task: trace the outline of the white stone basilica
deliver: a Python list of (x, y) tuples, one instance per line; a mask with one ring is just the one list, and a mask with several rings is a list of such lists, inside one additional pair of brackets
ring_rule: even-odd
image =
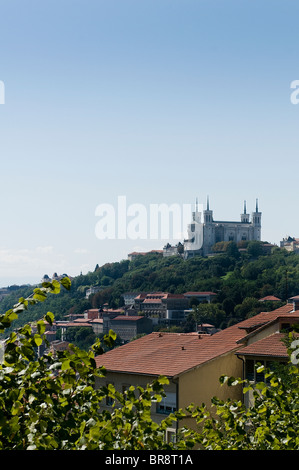
[[(188, 227), (188, 237), (184, 242), (184, 258), (188, 258), (197, 255), (205, 256), (212, 252), (212, 248), (215, 243), (223, 241), (226, 242), (233, 241), (237, 243), (243, 241), (261, 240), (261, 213), (258, 209), (258, 200), (256, 200), (256, 207), (254, 212), (250, 216), (246, 211), (246, 200), (244, 203), (244, 210), (241, 216), (241, 220), (236, 222), (230, 221), (215, 221), (213, 218), (213, 212), (209, 207), (209, 198), (207, 201), (207, 208), (202, 213), (198, 211), (198, 204), (196, 200), (195, 210), (192, 214), (192, 220)], [(203, 214), (203, 220), (200, 219)]]

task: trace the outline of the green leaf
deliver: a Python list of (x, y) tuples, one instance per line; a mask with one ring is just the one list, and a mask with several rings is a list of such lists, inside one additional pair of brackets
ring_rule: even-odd
[(34, 340), (36, 345), (39, 346), (41, 345), (43, 341), (40, 335), (36, 334), (34, 336)]
[(52, 286), (52, 292), (53, 294), (57, 294), (60, 293), (60, 285), (59, 281), (55, 280), (53, 280), (51, 284)]
[(65, 277), (61, 279), (60, 282), (63, 286), (65, 289), (70, 290), (71, 286), (71, 282), (69, 278), (67, 277)]
[(117, 336), (117, 335), (114, 331), (110, 329), (109, 331), (109, 335), (112, 340), (115, 341)]
[(38, 332), (40, 335), (44, 333), (45, 331), (45, 327), (46, 329), (44, 321), (38, 321), (37, 324)]
[(47, 312), (47, 314), (45, 316), (45, 320), (51, 325), (53, 324), (54, 320), (54, 314), (51, 312)]
[(38, 301), (43, 302), (46, 300), (47, 296), (45, 292), (41, 289), (40, 288), (36, 288), (35, 290), (34, 288), (34, 293), (33, 298)]
[(166, 376), (159, 376), (157, 380), (158, 380), (159, 383), (163, 385), (164, 384), (169, 384), (169, 380), (168, 379)]

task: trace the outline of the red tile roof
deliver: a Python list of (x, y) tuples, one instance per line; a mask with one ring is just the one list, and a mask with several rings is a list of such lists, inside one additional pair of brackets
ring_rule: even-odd
[(286, 337), (283, 333), (275, 333), (265, 338), (255, 342), (239, 350), (238, 352), (240, 355), (253, 356), (267, 357), (288, 358), (287, 348), (286, 347), (282, 340)]
[(280, 301), (282, 300), (274, 296), (270, 295), (265, 297), (264, 297), (258, 300), (261, 301)]
[(112, 319), (111, 318), (111, 322), (113, 322), (117, 320), (132, 321), (137, 321), (146, 317), (142, 316), (135, 316), (131, 315), (127, 316), (125, 315), (121, 315), (116, 317)]
[[(97, 366), (103, 366), (110, 371), (138, 374), (143, 374), (151, 376), (164, 375), (171, 377), (178, 375), (207, 362), (221, 355), (240, 350), (240, 346), (237, 342), (247, 335), (247, 329), (254, 326), (256, 328), (283, 316), (288, 317), (293, 310), (293, 304), (288, 304), (270, 312), (263, 312), (257, 315), (216, 333), (213, 336), (192, 334), (155, 332), (108, 352), (103, 355), (96, 358)], [(294, 317), (299, 318), (299, 311), (293, 313)]]

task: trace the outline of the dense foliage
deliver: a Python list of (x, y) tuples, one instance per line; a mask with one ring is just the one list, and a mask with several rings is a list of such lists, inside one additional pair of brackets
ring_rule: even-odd
[[(0, 450), (47, 450), (60, 449), (64, 450), (105, 449), (166, 449), (170, 447), (164, 442), (164, 431), (174, 418), (168, 417), (159, 425), (153, 422), (150, 415), (152, 401), (161, 400), (164, 394), (162, 385), (168, 380), (161, 378), (144, 388), (139, 387), (136, 396), (132, 387), (123, 394), (116, 392), (112, 385), (95, 389), (95, 378), (103, 376), (105, 370), (96, 367), (95, 355), (104, 352), (101, 344), (97, 341), (91, 350), (86, 352), (73, 345), (67, 351), (59, 351), (54, 355), (48, 351), (39, 357), (38, 348), (45, 341), (45, 321), (52, 323), (54, 316), (49, 311), (45, 317), (37, 322), (35, 333), (31, 325), (27, 325), (12, 332), (6, 341), (3, 351), (3, 359), (0, 365)], [(45, 300), (50, 292), (56, 294), (60, 291), (60, 284), (56, 281), (34, 290), (34, 294), (26, 298), (20, 298), (17, 304), (0, 317), (0, 327), (3, 332), (15, 319), (31, 305)], [(118, 405), (110, 412), (106, 410), (101, 411), (101, 403), (109, 395)], [(110, 347), (115, 339), (115, 333), (111, 332), (103, 338), (104, 345)], [(66, 278), (60, 282), (69, 290), (70, 284)]]
[[(192, 404), (185, 410), (179, 410), (169, 415), (159, 425), (151, 419), (152, 403), (161, 400), (164, 395), (163, 386), (168, 383), (167, 378), (161, 377), (145, 387), (131, 387), (123, 393), (117, 392), (112, 384), (96, 389), (95, 384), (96, 377), (103, 377), (105, 369), (96, 367), (95, 355), (103, 353), (103, 348), (98, 340), (89, 351), (83, 351), (72, 344), (67, 351), (58, 351), (55, 355), (47, 351), (42, 355), (38, 355), (38, 349), (45, 341), (45, 321), (52, 323), (55, 316), (49, 312), (36, 323), (36, 330), (28, 324), (13, 331), (5, 341), (0, 368), (0, 449), (7, 450), (172, 450), (198, 449), (209, 450), (282, 450), (299, 449), (299, 421), (298, 416), (299, 396), (298, 339), (289, 338), (291, 360), (287, 372), (288, 381), (275, 372), (264, 371), (265, 381), (254, 385), (238, 379), (221, 377), (222, 386), (243, 384), (245, 393), (253, 392), (254, 404), (247, 409), (241, 401), (221, 401), (216, 398), (211, 399), (216, 412), (211, 414), (205, 404), (199, 407)], [(60, 293), (60, 283), (54, 280), (35, 289), (33, 295), (23, 298), (4, 314), (0, 316), (0, 329), (3, 331), (32, 305), (44, 302), (50, 293), (56, 294)], [(187, 416), (197, 421), (198, 429), (180, 428), (175, 442), (166, 443), (165, 431)], [(104, 344), (110, 348), (116, 335), (111, 332), (102, 339)], [(110, 411), (101, 407), (102, 403), (108, 397), (115, 403)], [(67, 277), (60, 282), (67, 289), (71, 289)]]
[[(48, 298), (45, 302), (36, 306), (34, 312), (27, 311), (16, 322), (17, 327), (44, 316), (48, 311), (55, 311), (55, 319), (60, 320), (70, 313), (81, 314), (88, 308), (99, 308), (107, 303), (111, 308), (122, 306), (124, 302), (122, 294), (126, 292), (143, 292), (162, 291), (174, 293), (183, 293), (189, 291), (214, 291), (217, 295), (213, 302), (216, 306), (218, 314), (213, 313), (207, 321), (211, 323), (216, 319), (215, 327), (224, 328), (262, 311), (276, 308), (283, 303), (259, 302), (260, 298), (273, 294), (284, 302), (287, 298), (298, 294), (299, 276), (299, 255), (277, 248), (270, 254), (264, 254), (258, 241), (247, 244), (247, 251), (239, 251), (234, 243), (230, 242), (213, 257), (197, 257), (187, 260), (177, 256), (167, 257), (152, 253), (138, 257), (130, 262), (126, 260), (95, 267), (94, 271), (73, 278), (70, 292)], [(4, 312), (20, 297), (26, 297), (31, 291), (31, 287), (23, 287), (2, 300), (0, 304)], [(100, 290), (86, 299), (86, 291), (89, 286), (97, 286)], [(186, 325), (182, 325), (182, 331), (187, 331), (193, 321), (189, 319)]]

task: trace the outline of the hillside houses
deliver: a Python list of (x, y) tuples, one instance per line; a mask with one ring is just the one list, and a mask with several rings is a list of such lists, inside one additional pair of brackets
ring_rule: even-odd
[(59, 320), (55, 322), (52, 329), (47, 333), (51, 341), (57, 340), (56, 333), (60, 331), (59, 339), (66, 342), (67, 336), (67, 330), (70, 328), (89, 328), (96, 335), (106, 334), (112, 329), (124, 343), (139, 335), (148, 334), (152, 332), (156, 326), (167, 327), (174, 325), (180, 325), (192, 310), (191, 306), (193, 301), (198, 303), (203, 302), (210, 303), (217, 295), (212, 292), (187, 292), (183, 294), (176, 294), (165, 292), (145, 292), (135, 293), (129, 292), (123, 294), (124, 306), (112, 309), (106, 303), (100, 308), (93, 308), (86, 310), (81, 314), (69, 313), (64, 320)]
[[(152, 406), (153, 419), (158, 422), (167, 414), (175, 409), (184, 408), (191, 403), (209, 405), (213, 396), (224, 400), (228, 398), (242, 400), (249, 404), (252, 396), (244, 396), (240, 387), (220, 387), (219, 378), (223, 375), (245, 378), (252, 380), (263, 379), (257, 376), (254, 367), (255, 363), (263, 363), (270, 367), (273, 362), (286, 362), (288, 358), (287, 350), (282, 341), (284, 331), (290, 329), (292, 325), (299, 322), (299, 300), (296, 299), (273, 311), (263, 312), (225, 329), (212, 335), (193, 333), (174, 333), (154, 332), (139, 339), (108, 352), (96, 358), (98, 367), (104, 366), (107, 372), (105, 378), (98, 380), (97, 386), (107, 383), (113, 383), (117, 391), (122, 391), (129, 386), (144, 386), (151, 381), (161, 375), (167, 376), (170, 384), (165, 387), (166, 397), (163, 402)], [(170, 428), (170, 434), (176, 431)]]

